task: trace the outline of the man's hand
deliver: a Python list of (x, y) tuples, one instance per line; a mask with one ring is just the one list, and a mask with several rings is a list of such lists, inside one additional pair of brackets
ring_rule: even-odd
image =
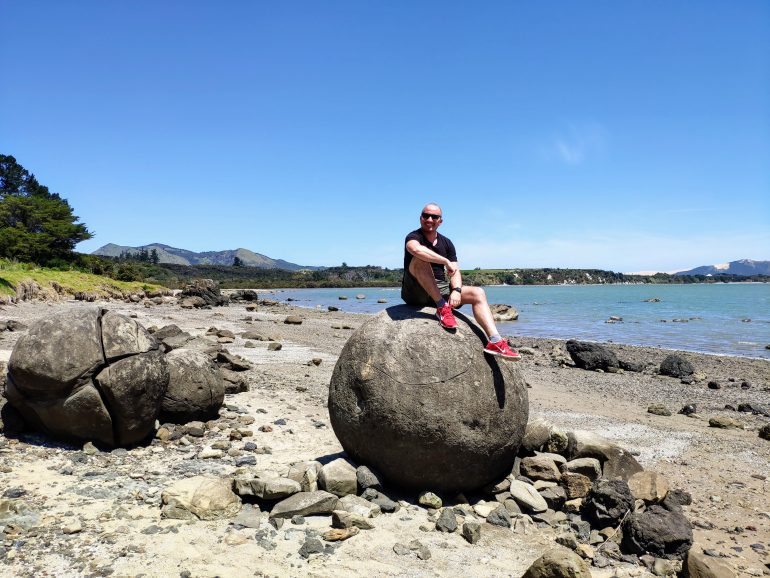
[(450, 306), (454, 309), (460, 307), (461, 303), (461, 291), (450, 291), (449, 302)]
[(449, 277), (453, 276), (459, 269), (458, 264), (455, 262), (448, 261), (446, 267), (447, 273)]

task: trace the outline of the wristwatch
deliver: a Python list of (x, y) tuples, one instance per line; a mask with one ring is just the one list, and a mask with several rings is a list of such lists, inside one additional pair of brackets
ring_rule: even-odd
[(455, 287), (451, 289), (452, 292), (457, 291), (457, 292), (461, 292), (462, 288), (463, 287)]

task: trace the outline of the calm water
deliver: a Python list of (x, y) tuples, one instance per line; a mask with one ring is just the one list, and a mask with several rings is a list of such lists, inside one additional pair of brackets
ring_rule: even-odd
[[(512, 304), (519, 312), (519, 321), (498, 324), (502, 333), (507, 335), (581, 339), (765, 358), (770, 359), (770, 351), (764, 348), (770, 342), (770, 284), (749, 284), (524, 286), (485, 286), (490, 303)], [(400, 288), (361, 288), (357, 289), (289, 289), (276, 291), (274, 297), (282, 301), (292, 298), (294, 305), (325, 308), (332, 305), (349, 312), (373, 313), (391, 305), (400, 304)], [(622, 317), (622, 322), (604, 323), (611, 316)], [(650, 298), (659, 298), (661, 302), (644, 302)], [(470, 307), (464, 306), (463, 311), (470, 315)], [(358, 294), (365, 294), (365, 299), (355, 299)], [(348, 300), (339, 300), (339, 296), (347, 296)], [(376, 303), (380, 299), (386, 299), (387, 303)], [(688, 322), (673, 322), (683, 318)]]

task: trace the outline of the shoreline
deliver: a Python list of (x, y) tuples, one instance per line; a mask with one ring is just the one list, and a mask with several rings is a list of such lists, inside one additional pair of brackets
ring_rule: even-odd
[[(691, 353), (724, 357), (737, 357), (770, 362), (770, 357), (757, 354), (721, 353), (697, 349), (685, 349), (678, 347), (668, 347), (614, 340), (605, 340), (594, 338), (563, 337), (556, 335), (547, 336), (503, 331), (506, 337), (516, 338), (533, 338), (565, 341), (572, 339), (607, 345), (616, 344), (637, 347), (645, 347), (667, 351)], [(327, 310), (321, 305), (304, 305), (299, 301), (288, 301), (277, 299), (281, 305), (296, 307), (304, 310), (323, 311)], [(283, 288), (284, 289), (254, 290), (261, 294), (265, 292), (276, 294), (286, 291), (295, 291), (299, 289)], [(341, 309), (342, 313), (353, 315), (372, 316), (380, 312), (363, 312), (345, 311)], [(517, 321), (497, 321), (497, 325), (502, 325), (507, 329), (516, 325)], [(223, 290), (223, 294), (231, 294), (238, 290)], [(370, 288), (342, 288), (349, 290), (359, 289), (363, 291)], [(765, 346), (760, 342), (753, 342), (761, 349)], [(397, 303), (387, 303), (388, 306), (401, 304), (400, 298)], [(754, 321), (758, 324), (762, 321)], [(334, 288), (323, 288), (331, 290)], [(388, 308), (383, 306), (382, 310)]]

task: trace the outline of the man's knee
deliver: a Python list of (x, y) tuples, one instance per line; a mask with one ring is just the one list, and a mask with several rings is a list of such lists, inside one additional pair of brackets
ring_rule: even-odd
[(415, 258), (410, 262), (409, 269), (413, 276), (417, 277), (428, 272), (432, 275), (432, 267), (430, 263)]
[(469, 302), (473, 304), (478, 303), (486, 303), (486, 295), (484, 289), (479, 287), (471, 287), (468, 291)]

